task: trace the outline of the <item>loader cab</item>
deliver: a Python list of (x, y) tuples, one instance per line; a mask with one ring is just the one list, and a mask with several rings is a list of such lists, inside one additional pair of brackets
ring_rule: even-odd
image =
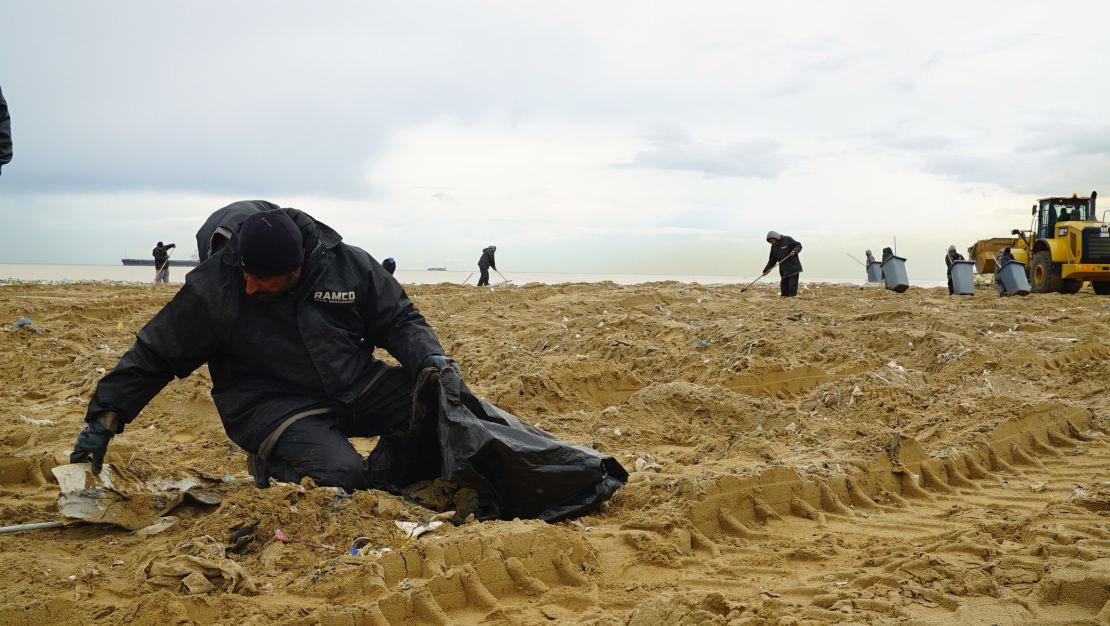
[(1093, 221), (1097, 219), (1093, 214), (1093, 208), (1091, 198), (1074, 195), (1070, 197), (1055, 197), (1040, 199), (1037, 205), (1033, 205), (1033, 212), (1036, 222), (1036, 232), (1038, 238), (1051, 238), (1056, 236), (1055, 226), (1058, 222), (1071, 221)]

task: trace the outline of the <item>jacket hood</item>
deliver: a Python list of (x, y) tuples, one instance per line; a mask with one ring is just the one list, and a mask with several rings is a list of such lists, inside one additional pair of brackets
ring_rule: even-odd
[(773, 239), (777, 240), (781, 240), (782, 236), (776, 231), (772, 230), (767, 233), (766, 239), (769, 240)]
[(281, 208), (267, 201), (256, 200), (235, 202), (212, 213), (196, 234), (198, 255), (199, 259), (202, 263), (221, 249), (230, 242), (238, 232), (242, 224), (251, 214), (262, 211)]
[[(229, 246), (235, 250), (235, 239), (244, 221), (253, 213), (282, 208), (268, 201), (255, 200), (236, 202), (220, 209), (209, 216), (205, 223), (197, 232), (198, 256), (202, 263), (210, 257), (218, 254), (223, 248)], [(342, 241), (342, 237), (333, 229), (300, 210), (287, 208), (283, 209), (301, 231), (307, 253), (311, 253), (319, 244), (330, 249)], [(233, 258), (231, 262), (237, 264), (239, 259)]]

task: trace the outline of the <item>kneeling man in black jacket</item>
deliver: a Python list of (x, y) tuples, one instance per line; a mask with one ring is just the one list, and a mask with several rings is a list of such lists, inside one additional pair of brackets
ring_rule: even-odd
[[(425, 438), (432, 424), (416, 423), (412, 406), (414, 382), (425, 367), (439, 370), (441, 378), (463, 385), (458, 365), (446, 356), (437, 336), (398, 283), (369, 253), (344, 243), (337, 232), (303, 212), (262, 201), (237, 202), (216, 212), (198, 235), (204, 261), (186, 276), (184, 287), (139, 332), (133, 346), (98, 383), (85, 415), (86, 427), (79, 435), (70, 462), (90, 461), (99, 474), (110, 439), (121, 431), (173, 377), (184, 378), (207, 362), (213, 383), (212, 396), (227, 435), (248, 453), (248, 464), (258, 486), (268, 486), (270, 478), (294, 483), (309, 475), (320, 485), (362, 490), (376, 485), (371, 466), (347, 440), (352, 436), (394, 438), (399, 445)], [(397, 368), (373, 357), (375, 346), (384, 348), (402, 365)]]

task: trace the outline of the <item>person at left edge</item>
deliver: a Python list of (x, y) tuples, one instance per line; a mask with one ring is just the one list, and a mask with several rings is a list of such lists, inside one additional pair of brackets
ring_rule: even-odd
[(3, 95), (2, 89), (0, 89), (0, 169), (11, 161), (13, 156), (13, 147), (10, 116), (6, 100)]
[[(367, 252), (342, 242), (340, 234), (302, 211), (253, 200), (220, 209), (229, 216), (231, 239), (186, 276), (184, 285), (139, 333), (133, 346), (98, 384), (86, 412), (87, 427), (79, 434), (70, 462), (90, 461), (99, 473), (110, 439), (121, 432), (173, 377), (183, 378), (207, 362), (213, 383), (212, 395), (227, 435), (248, 453), (248, 466), (258, 486), (267, 487), (271, 478), (294, 483), (309, 475), (321, 486), (337, 486), (348, 490), (368, 488), (374, 482), (364, 458), (350, 445), (349, 436), (378, 436), (425, 442), (429, 424), (413, 422), (412, 395), (416, 376), (428, 366), (438, 369), (442, 380), (463, 384), (457, 363), (447, 358), (435, 333), (398, 284)], [(395, 367), (373, 357), (374, 346), (385, 348), (401, 365)]]

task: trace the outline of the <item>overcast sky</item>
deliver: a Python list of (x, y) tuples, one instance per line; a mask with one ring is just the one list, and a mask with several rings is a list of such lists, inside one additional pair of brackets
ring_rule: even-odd
[(180, 258), (195, 251), (194, 232), (210, 212), (237, 199), (265, 199), (307, 211), (380, 259), (394, 255), (402, 268), (472, 269), (483, 246), (496, 243), (500, 270), (756, 275), (767, 258), (766, 230), (779, 230), (803, 242), (804, 279), (863, 276), (849, 257), (896, 242), (914, 280), (943, 278), (943, 250), (1029, 226), (1029, 207), (1040, 197), (1110, 189), (1110, 3), (1102, 2), (441, 2), (23, 2), (0, 0), (0, 83), (11, 111), (15, 156), (0, 178), (0, 263), (117, 263), (120, 256), (148, 256), (155, 240), (176, 241)]

